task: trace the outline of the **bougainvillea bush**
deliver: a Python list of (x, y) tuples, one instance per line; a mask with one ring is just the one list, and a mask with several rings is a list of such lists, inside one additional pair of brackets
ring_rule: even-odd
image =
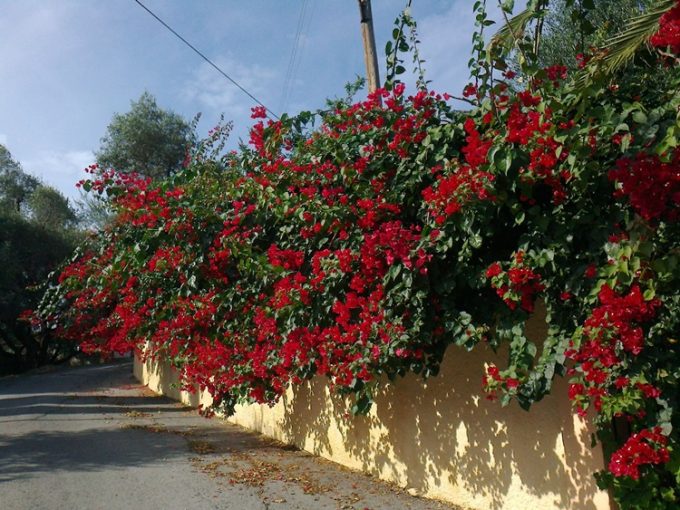
[[(268, 120), (264, 108), (256, 108), (248, 146), (224, 156), (213, 150), (228, 130), (220, 127), (190, 153), (183, 170), (164, 183), (93, 167), (84, 189), (106, 194), (117, 214), (113, 223), (82, 246), (45, 297), (40, 313), (45, 325), (93, 352), (136, 352), (146, 358), (171, 360), (187, 389), (206, 388), (214, 397), (214, 409), (230, 413), (238, 402), (274, 403), (288, 387), (317, 375), (327, 376), (333, 390), (356, 395), (354, 412), (367, 412), (375, 386), (409, 372), (435, 376), (444, 351), (453, 344), (469, 349), (480, 343), (509, 347), (507, 366), (490, 366), (482, 376), (488, 397), (505, 404), (513, 399), (526, 408), (549, 392), (556, 375), (570, 379), (568, 397), (580, 415), (591, 409), (610, 464), (598, 477), (625, 508), (676, 508), (680, 500), (680, 393), (680, 148), (680, 80), (676, 58), (678, 9), (668, 9), (646, 53), (655, 57), (633, 62), (635, 80), (622, 83), (603, 71), (601, 52), (583, 56), (580, 71), (561, 68), (508, 70), (482, 56), (473, 62), (473, 81), (464, 91), (471, 110), (454, 111), (449, 97), (420, 88), (411, 95), (395, 80), (363, 101), (337, 100), (319, 114)], [(539, 345), (526, 338), (524, 327), (539, 301), (547, 311), (548, 337)], [(486, 25), (480, 3), (478, 21)]]

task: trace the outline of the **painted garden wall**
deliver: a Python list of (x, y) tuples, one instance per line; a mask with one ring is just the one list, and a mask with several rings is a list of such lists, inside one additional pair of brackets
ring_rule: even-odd
[[(410, 489), (419, 494), (475, 509), (522, 510), (530, 508), (545, 509), (602, 510), (610, 508), (607, 494), (597, 489), (592, 473), (604, 467), (601, 446), (590, 449), (591, 429), (574, 414), (568, 401), (563, 398), (567, 385), (560, 380), (552, 394), (531, 408), (531, 416), (516, 405), (503, 408), (480, 395), (480, 377), (486, 363), (498, 356), (485, 348), (469, 352), (453, 347), (447, 351), (440, 374), (425, 381), (412, 374), (396, 382), (383, 385), (369, 414), (365, 416), (347, 416), (351, 403), (330, 392), (325, 378), (319, 377), (288, 390), (275, 406), (259, 405), (239, 406), (229, 421), (351, 468), (366, 472)], [(136, 359), (135, 375), (153, 390), (192, 405), (210, 404), (210, 396), (204, 392), (202, 397), (178, 390), (176, 372), (167, 364), (142, 363)], [(533, 327), (534, 334), (540, 334), (539, 328)]]

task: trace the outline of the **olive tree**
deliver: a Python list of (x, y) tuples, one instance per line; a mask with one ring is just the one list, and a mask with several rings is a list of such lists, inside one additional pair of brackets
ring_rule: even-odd
[(132, 101), (130, 111), (123, 114), (115, 114), (107, 129), (106, 135), (101, 139), (102, 145), (95, 155), (99, 165), (106, 168), (111, 168), (124, 173), (134, 172), (155, 178), (165, 178), (181, 168), (188, 147), (194, 138), (194, 132), (191, 124), (178, 114), (172, 111), (163, 109), (158, 106), (154, 97), (145, 91), (137, 101)]

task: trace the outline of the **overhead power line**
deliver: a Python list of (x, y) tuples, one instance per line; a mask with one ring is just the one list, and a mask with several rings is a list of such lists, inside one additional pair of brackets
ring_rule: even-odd
[(293, 88), (303, 56), (306, 43), (304, 39), (309, 28), (315, 11), (316, 3), (314, 0), (311, 1), (311, 5), (308, 9), (308, 0), (302, 0), (296, 31), (293, 42), (291, 54), (283, 86), (279, 111), (286, 111), (289, 103), (291, 92)]
[(289, 90), (293, 80), (293, 76), (300, 38), (303, 28), (305, 18), (305, 14), (307, 6), (307, 0), (302, 0), (298, 21), (291, 51), (291, 53), (285, 77), (281, 95), (281, 103), (279, 109), (281, 111), (285, 111), (289, 95)]
[(133, 0), (160, 23), (176, 37), (191, 49), (218, 72), (249, 97), (256, 103), (264, 108), (270, 115), (276, 119), (280, 119), (277, 115), (247, 90), (232, 78), (216, 64), (177, 32), (139, 0)]
[[(300, 43), (301, 45), (298, 56), (291, 78), (291, 87), (299, 73), (300, 65), (304, 57), (304, 53), (307, 46), (307, 40), (301, 40)], [(317, 3), (313, 0), (312, 0), (310, 8), (302, 30), (302, 39), (306, 36), (309, 30), (315, 11)], [(288, 104), (290, 97), (291, 92), (291, 88), (289, 87), (286, 104)]]

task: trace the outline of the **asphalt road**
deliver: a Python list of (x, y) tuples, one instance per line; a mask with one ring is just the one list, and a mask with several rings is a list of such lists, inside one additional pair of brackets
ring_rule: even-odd
[(0, 510), (87, 509), (201, 510), (206, 509), (268, 510), (283, 509), (385, 509), (442, 510), (451, 508), (440, 503), (416, 498), (396, 488), (299, 451), (287, 448), (217, 419), (203, 419), (194, 411), (168, 399), (154, 395), (132, 378), (131, 362), (60, 370), (0, 379)]

